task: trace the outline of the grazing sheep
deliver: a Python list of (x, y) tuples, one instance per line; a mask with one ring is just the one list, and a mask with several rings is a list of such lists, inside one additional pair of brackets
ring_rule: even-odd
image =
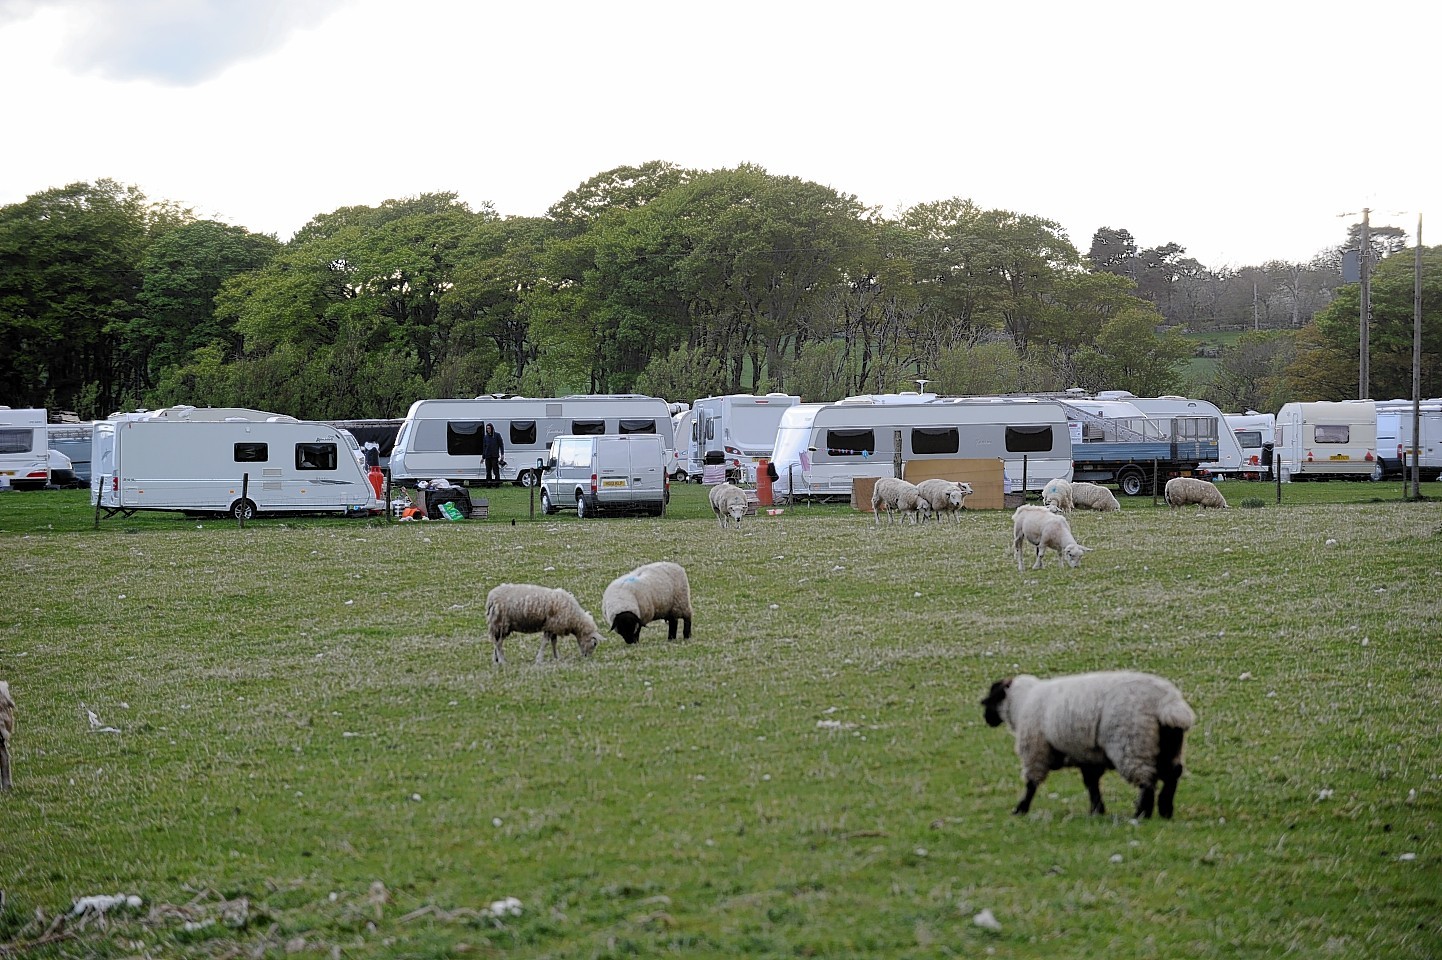
[(10, 695), (8, 683), (0, 680), (0, 789), (9, 790), (12, 784), (11, 773), (10, 745), (13, 735), (15, 720), (15, 705)]
[(1116, 498), (1109, 489), (1092, 483), (1072, 481), (1070, 493), (1074, 507), (1106, 512), (1120, 511), (1120, 506)]
[(725, 530), (728, 518), (733, 520), (738, 528), (748, 508), (748, 500), (744, 490), (728, 482), (722, 482), (711, 489), (709, 496), (710, 505), (718, 520), (719, 525)]
[(1053, 504), (1063, 511), (1069, 511), (1074, 509), (1074, 504), (1071, 481), (1061, 478), (1054, 478), (1045, 485), (1042, 491), (1042, 500), (1044, 504)]
[(1036, 545), (1036, 562), (1032, 569), (1038, 569), (1042, 564), (1042, 556), (1047, 546), (1056, 548), (1060, 556), (1060, 561), (1074, 567), (1080, 563), (1081, 554), (1091, 549), (1079, 546), (1071, 535), (1069, 524), (1055, 504), (1042, 505), (1024, 505), (1017, 508), (1013, 515), (1013, 535), (1012, 552), (1016, 559), (1019, 572), (1023, 569), (1022, 543), (1027, 542)]
[(975, 491), (968, 482), (956, 482), (940, 479), (927, 479), (917, 485), (918, 496), (929, 505), (930, 515), (939, 520), (942, 513), (950, 513), (954, 521), (959, 523), (959, 513), (964, 507), (964, 499)]
[(494, 662), (500, 666), (505, 664), (502, 648), (505, 637), (514, 632), (542, 632), (542, 643), (535, 661), (542, 662), (548, 642), (553, 659), (558, 657), (557, 637), (565, 633), (575, 636), (582, 656), (590, 656), (602, 638), (592, 616), (584, 610), (574, 596), (566, 590), (530, 584), (507, 584), (496, 585), (487, 595), (486, 614), (490, 634), (494, 647)]
[(612, 581), (603, 594), (603, 618), (629, 645), (638, 642), (642, 627), (653, 620), (666, 619), (668, 626), (668, 639), (676, 640), (678, 619), (684, 621), (684, 638), (691, 638), (693, 613), (687, 574), (679, 564), (662, 561), (644, 565)]
[(890, 520), (898, 513), (909, 514), (914, 524), (919, 522), (919, 514), (930, 511), (930, 504), (920, 497), (917, 487), (907, 481), (896, 478), (879, 478), (874, 486), (871, 500), (874, 524), (879, 522), (880, 506), (886, 506)]
[[(1114, 769), (1140, 792), (1133, 817), (1151, 817), (1154, 801), (1160, 817), (1171, 818), (1176, 785), (1183, 772), (1182, 758), (1184, 733), (1195, 724), (1195, 715), (1173, 683), (1149, 673), (1117, 671), (1066, 676), (1045, 680), (1023, 674), (995, 683), (982, 703), (987, 724), (995, 728), (1005, 722), (1015, 735), (1015, 749), (1021, 761), (1026, 791), (1013, 812), (1018, 815), (1027, 813), (1037, 789), (1052, 770), (1067, 766), (1079, 767), (1090, 798), (1092, 815), (1106, 813), (1098, 783), (1106, 769)], [(1157, 780), (1164, 784), (1159, 797), (1154, 793)]]
[(1228, 505), (1221, 491), (1212, 482), (1190, 477), (1178, 477), (1167, 481), (1164, 490), (1164, 499), (1170, 507), (1175, 508), (1195, 504), (1202, 508), (1215, 508), (1226, 509)]

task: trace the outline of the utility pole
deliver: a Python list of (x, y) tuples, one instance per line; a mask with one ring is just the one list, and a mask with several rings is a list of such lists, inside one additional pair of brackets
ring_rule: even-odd
[(1258, 292), (1258, 286), (1254, 280), (1253, 289), (1253, 309), (1254, 331), (1259, 331)]
[(1359, 258), (1360, 280), (1360, 324), (1359, 375), (1359, 399), (1367, 399), (1370, 395), (1369, 337), (1371, 305), (1370, 307), (1370, 266), (1371, 252), (1369, 226), (1370, 208), (1364, 208), (1361, 228)]
[[(1410, 445), (1412, 454), (1412, 464), (1410, 468), (1410, 499), (1416, 501), (1420, 499), (1420, 424), (1422, 325), (1422, 215), (1419, 211), (1414, 266), (1414, 318), (1412, 386), (1413, 390), (1412, 441)], [(1404, 460), (1404, 471), (1408, 467)]]

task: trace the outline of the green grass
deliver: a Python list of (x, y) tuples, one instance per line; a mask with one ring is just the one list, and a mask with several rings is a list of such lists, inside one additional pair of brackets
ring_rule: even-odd
[[(83, 492), (0, 494), (0, 670), (19, 704), (14, 791), (0, 798), (0, 945), (34, 941), (83, 894), (136, 892), (146, 904), (97, 924), (65, 923), (33, 956), (129, 956), (894, 957), (1434, 957), (1442, 953), (1442, 688), (1437, 641), (1442, 612), (1442, 504), (1400, 502), (1401, 484), (1327, 483), (1273, 486), (1227, 482), (1228, 498), (1263, 497), (1266, 508), (1201, 513), (1124, 500), (1122, 514), (1075, 516), (1077, 539), (1095, 549), (1077, 570), (1016, 571), (1006, 513), (967, 513), (959, 526), (874, 527), (844, 506), (796, 506), (723, 534), (709, 517), (701, 487), (676, 487), (668, 519), (528, 518), (527, 490), (490, 490), (492, 520), (460, 523), (306, 519), (235, 522), (153, 515), (94, 522)], [(1134, 793), (1112, 773), (1101, 784), (1114, 815), (1092, 818), (1076, 771), (1057, 771), (1024, 819), (1009, 815), (1023, 787), (1009, 734), (984, 726), (978, 701), (997, 677), (1125, 667), (1152, 670), (1176, 680), (1197, 712), (1174, 821), (1129, 822)], [(532, 664), (537, 636), (510, 637), (506, 668), (492, 668), (482, 609), (486, 590), (504, 579), (566, 586), (595, 614), (606, 582), (638, 563), (668, 557), (690, 571), (697, 616), (693, 640), (670, 643), (656, 624), (631, 648), (611, 636), (590, 660), (563, 644), (559, 662)], [(523, 902), (520, 916), (488, 917), (487, 905), (510, 895)], [(984, 908), (1002, 923), (999, 933), (972, 924)], [(87, 710), (119, 733), (92, 732)]]

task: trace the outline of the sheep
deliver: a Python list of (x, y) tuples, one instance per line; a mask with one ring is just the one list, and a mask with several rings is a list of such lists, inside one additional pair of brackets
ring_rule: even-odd
[(1032, 569), (1041, 568), (1043, 553), (1048, 546), (1058, 550), (1059, 561), (1075, 568), (1080, 562), (1081, 555), (1091, 549), (1079, 545), (1072, 536), (1068, 522), (1055, 504), (1042, 505), (1024, 505), (1017, 508), (1013, 515), (1013, 535), (1012, 552), (1016, 559), (1019, 572), (1023, 569), (1022, 543), (1027, 542), (1036, 545), (1036, 562)]
[(1063, 478), (1054, 478), (1045, 485), (1042, 491), (1042, 500), (1044, 504), (1053, 504), (1063, 511), (1069, 511), (1074, 509), (1074, 505), (1071, 482)]
[(748, 500), (744, 490), (728, 482), (722, 482), (711, 489), (709, 496), (710, 504), (722, 529), (726, 529), (728, 518), (733, 520), (738, 528), (748, 508)]
[(15, 725), (15, 704), (10, 695), (9, 684), (5, 681), (0, 681), (0, 789), (8, 790), (12, 787), (11, 772), (10, 747)]
[(1164, 489), (1164, 498), (1168, 505), (1174, 509), (1184, 506), (1195, 504), (1202, 508), (1213, 508), (1226, 509), (1228, 505), (1221, 491), (1212, 482), (1190, 477), (1179, 477), (1168, 480)]
[(1074, 507), (1104, 512), (1111, 512), (1120, 511), (1120, 506), (1116, 498), (1109, 489), (1092, 483), (1073, 481), (1070, 486), (1070, 493)]
[[(1183, 734), (1195, 724), (1195, 715), (1173, 683), (1152, 674), (1129, 671), (1110, 671), (1058, 677), (1047, 680), (1024, 674), (994, 683), (982, 704), (987, 725), (995, 727), (1005, 722), (1015, 735), (1015, 749), (1021, 761), (1026, 791), (1012, 813), (1026, 815), (1038, 787), (1052, 770), (1067, 766), (1079, 767), (1090, 798), (1090, 814), (1106, 813), (1098, 783), (1106, 769), (1114, 769), (1140, 791), (1133, 817), (1150, 818), (1154, 803), (1161, 818), (1172, 818), (1174, 794), (1182, 772)], [(1160, 796), (1154, 793), (1157, 781), (1163, 784)]]
[(514, 632), (542, 632), (542, 643), (536, 657), (536, 663), (542, 662), (548, 642), (553, 659), (558, 658), (557, 637), (563, 634), (575, 635), (582, 656), (590, 656), (600, 641), (601, 636), (591, 615), (583, 609), (574, 596), (566, 590), (530, 584), (506, 584), (495, 586), (487, 595), (486, 614), (490, 635), (493, 642), (495, 665), (505, 665), (502, 647), (505, 637)]
[(693, 609), (691, 603), (688, 577), (683, 567), (673, 562), (662, 561), (646, 564), (612, 581), (603, 593), (603, 618), (629, 645), (638, 642), (642, 627), (653, 620), (666, 619), (668, 626), (668, 639), (676, 640), (678, 619), (684, 621), (684, 638), (689, 639), (692, 634)]
[(909, 514), (914, 524), (919, 521), (919, 514), (930, 511), (930, 504), (920, 497), (917, 486), (898, 478), (879, 478), (874, 486), (871, 500), (874, 524), (879, 522), (880, 506), (885, 505), (890, 519), (898, 512)]
[(927, 479), (917, 485), (918, 496), (929, 505), (931, 515), (938, 520), (943, 512), (949, 513), (953, 516), (954, 522), (959, 522), (959, 513), (964, 507), (964, 500), (974, 492), (972, 486), (966, 482), (956, 482), (940, 479)]

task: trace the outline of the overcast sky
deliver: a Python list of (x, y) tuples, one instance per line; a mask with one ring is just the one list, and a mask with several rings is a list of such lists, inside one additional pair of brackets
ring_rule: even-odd
[(1144, 248), (1175, 241), (1208, 267), (1308, 259), (1343, 240), (1362, 207), (1413, 235), (1419, 210), (1437, 218), (1423, 236), (1442, 243), (1442, 138), (1435, 113), (1442, 59), (1442, 5), (1426, 2), (1112, 2), (768, 2), (385, 0), (0, 0), (0, 79), (8, 114), (0, 161), (0, 206), (66, 183), (111, 178), (209, 217), (287, 238), (317, 213), (433, 191), (453, 191), (474, 208), (488, 202), (502, 215), (539, 215), (576, 185), (607, 169), (659, 159), (702, 170), (754, 163), (773, 173), (822, 183), (891, 215), (912, 204), (956, 197), (1057, 221), (1083, 254), (1098, 227), (1126, 228)]

